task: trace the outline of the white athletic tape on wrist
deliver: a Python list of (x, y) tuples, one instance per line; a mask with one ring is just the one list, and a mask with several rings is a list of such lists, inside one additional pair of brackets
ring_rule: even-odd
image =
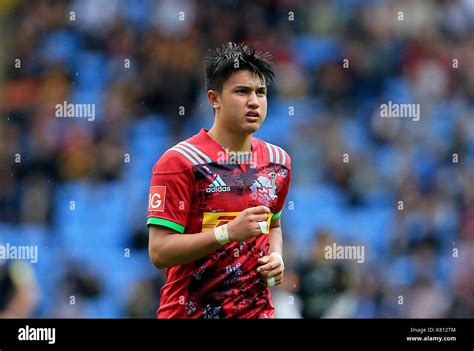
[(226, 243), (230, 242), (229, 237), (227, 226), (227, 224), (220, 226), (215, 228), (214, 231), (215, 237), (217, 241), (218, 242), (222, 245), (226, 244)]
[(267, 278), (267, 283), (268, 287), (270, 287), (275, 286), (276, 282), (275, 283), (275, 278), (273, 277), (269, 277), (271, 278)]
[(263, 235), (264, 234), (267, 232), (267, 222), (265, 221), (260, 221), (262, 222), (258, 222), (258, 223), (260, 227), (260, 229)]

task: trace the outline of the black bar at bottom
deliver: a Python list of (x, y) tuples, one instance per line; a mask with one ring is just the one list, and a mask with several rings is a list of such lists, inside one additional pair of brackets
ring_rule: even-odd
[(400, 349), (459, 350), (474, 350), (473, 320), (459, 319), (331, 319), (309, 320), (165, 320), (143, 319), (2, 319), (0, 323), (0, 351), (19, 350), (58, 349), (104, 346), (109, 349), (115, 346), (121, 349), (129, 347), (133, 350), (146, 345), (152, 345), (158, 349), (167, 345), (183, 346), (188, 345), (193, 347), (222, 345), (251, 346), (249, 342), (253, 339), (260, 345), (276, 346), (280, 345), (312, 345), (316, 349), (327, 349), (328, 345), (337, 349), (341, 347), (384, 347)]

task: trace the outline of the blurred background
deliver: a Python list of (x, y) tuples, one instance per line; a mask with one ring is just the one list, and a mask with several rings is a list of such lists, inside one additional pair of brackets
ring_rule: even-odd
[[(292, 158), (292, 184), (283, 217), (286, 271), (285, 284), (272, 290), (278, 317), (308, 318), (443, 317), (474, 317), (474, 0), (325, 0), (317, 1), (283, 0), (248, 1), (146, 0), (0, 0), (0, 243), (38, 246), (38, 262), (0, 259), (0, 317), (154, 317), (165, 272), (154, 269), (148, 257), (147, 200), (152, 167), (167, 148), (213, 124), (212, 110), (207, 102), (202, 61), (205, 51), (228, 41), (249, 42), (273, 54), (277, 78), (270, 88), (267, 120), (256, 136), (286, 148)], [(420, 104), (420, 119), (380, 117), (380, 106), (389, 102)], [(325, 259), (325, 246), (340, 245), (364, 245), (365, 261)], [(55, 105), (64, 103), (95, 104), (95, 119), (55, 117)]]

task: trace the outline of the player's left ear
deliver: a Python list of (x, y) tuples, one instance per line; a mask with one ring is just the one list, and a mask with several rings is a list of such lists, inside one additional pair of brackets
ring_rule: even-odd
[(220, 106), (219, 97), (217, 92), (213, 90), (209, 90), (207, 94), (208, 98), (209, 101), (213, 109), (218, 109)]

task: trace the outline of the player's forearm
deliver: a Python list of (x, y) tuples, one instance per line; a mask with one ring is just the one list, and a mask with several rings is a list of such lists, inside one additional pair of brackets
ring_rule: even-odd
[(172, 266), (184, 264), (195, 261), (213, 252), (222, 246), (217, 241), (213, 230), (205, 232), (194, 234), (168, 234), (164, 236), (154, 245), (150, 249), (150, 256), (154, 264), (158, 268), (167, 268)]
[(151, 226), (150, 231), (149, 254), (152, 261), (157, 268), (162, 268), (189, 263), (205, 256), (219, 248), (224, 244), (228, 242), (239, 242), (244, 241), (262, 234), (262, 230), (258, 222), (266, 220), (270, 211), (266, 206), (258, 206), (245, 209), (236, 216), (236, 218), (229, 223), (219, 227), (214, 230), (196, 234), (172, 234), (169, 230), (164, 227), (156, 226)]
[(269, 253), (276, 252), (280, 253), (281, 256), (282, 254), (282, 248), (283, 242), (282, 235), (282, 231), (280, 226), (276, 226), (278, 227), (274, 227), (270, 228), (269, 235), (269, 243), (270, 241)]

